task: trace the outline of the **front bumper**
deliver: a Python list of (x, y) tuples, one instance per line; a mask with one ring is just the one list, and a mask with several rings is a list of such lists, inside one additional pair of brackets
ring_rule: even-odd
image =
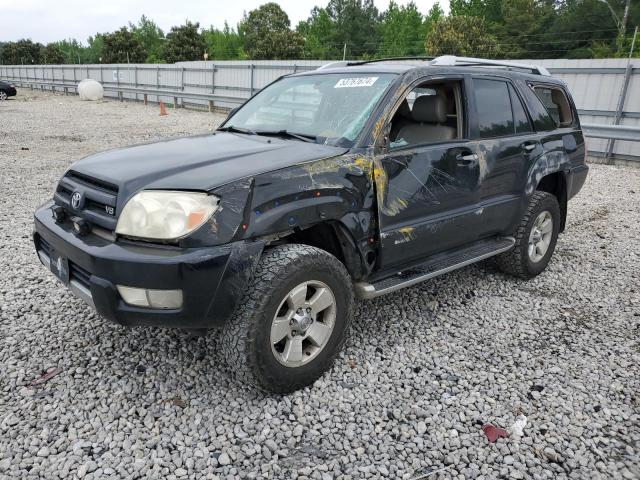
[[(43, 264), (50, 268), (52, 251), (67, 259), (69, 267), (68, 287), (74, 293), (96, 309), (99, 314), (114, 322), (129, 326), (145, 325), (194, 329), (215, 327), (228, 320), (240, 298), (263, 249), (263, 243), (240, 241), (220, 246), (188, 249), (124, 241), (113, 241), (92, 233), (83, 237), (76, 236), (69, 221), (58, 224), (53, 219), (51, 209), (53, 202), (49, 202), (35, 212), (34, 244)], [(182, 289), (183, 293), (183, 305), (180, 309), (162, 310), (130, 306), (124, 303), (115, 285), (162, 290)]]

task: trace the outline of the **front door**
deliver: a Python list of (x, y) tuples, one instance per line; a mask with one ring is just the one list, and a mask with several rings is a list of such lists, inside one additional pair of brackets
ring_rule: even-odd
[[(481, 171), (477, 142), (467, 140), (466, 104), (464, 82), (460, 80), (440, 80), (435, 83), (420, 84), (411, 91), (392, 119), (390, 128), (392, 137), (388, 151), (376, 159), (375, 174), (377, 193), (381, 244), (380, 267), (384, 269), (404, 266), (433, 254), (469, 243), (477, 239), (477, 209)], [(433, 97), (426, 100), (422, 96)]]

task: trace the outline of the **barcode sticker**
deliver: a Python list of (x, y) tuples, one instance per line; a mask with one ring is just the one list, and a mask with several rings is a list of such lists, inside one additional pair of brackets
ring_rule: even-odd
[(372, 86), (379, 77), (354, 77), (350, 78), (343, 78), (338, 81), (334, 87), (335, 88), (349, 88), (364, 87), (368, 87)]

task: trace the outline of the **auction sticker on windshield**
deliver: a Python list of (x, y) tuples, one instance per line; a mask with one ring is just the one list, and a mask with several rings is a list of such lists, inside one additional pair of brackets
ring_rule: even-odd
[(343, 78), (338, 81), (334, 87), (335, 88), (342, 88), (365, 87), (369, 87), (373, 85), (378, 78), (379, 77), (353, 77), (351, 78)]

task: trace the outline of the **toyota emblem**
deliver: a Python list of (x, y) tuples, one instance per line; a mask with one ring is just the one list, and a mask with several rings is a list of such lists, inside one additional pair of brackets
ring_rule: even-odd
[(82, 195), (78, 192), (74, 192), (71, 198), (71, 206), (76, 210), (80, 208), (81, 201), (82, 199)]

